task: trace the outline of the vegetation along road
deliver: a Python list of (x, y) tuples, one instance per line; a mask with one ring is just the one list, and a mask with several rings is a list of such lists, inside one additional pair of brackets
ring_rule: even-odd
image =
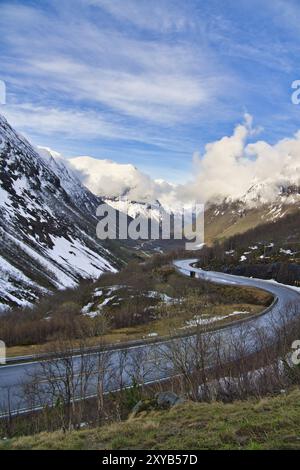
[[(272, 342), (272, 336), (275, 330), (269, 325), (281, 325), (300, 313), (299, 307), (300, 301), (299, 292), (293, 288), (276, 282), (235, 276), (218, 272), (204, 271), (193, 266), (197, 260), (191, 259), (174, 261), (177, 270), (184, 275), (193, 275), (197, 278), (224, 285), (249, 286), (265, 290), (274, 296), (274, 300), (271, 306), (255, 317), (242, 321), (238, 321), (213, 332), (218, 337), (220, 347), (218, 353), (230, 355), (230, 359), (237, 359), (238, 351), (233, 348), (229, 354), (227, 345), (232, 344), (244, 334), (247, 329), (246, 342), (247, 352), (250, 354), (256, 351), (259, 346), (257, 339), (257, 331), (264, 334), (264, 342)], [(166, 352), (174, 340), (170, 339), (145, 344), (131, 345), (120, 349), (110, 350), (109, 355), (109, 363), (107, 375), (104, 381), (106, 391), (118, 390), (121, 381), (123, 387), (131, 384), (134, 369), (138, 362), (140, 369), (139, 373), (143, 378), (143, 383), (149, 383), (166, 379), (174, 373)], [(24, 390), (24, 383), (35, 380), (42, 391), (46, 392), (47, 382), (42, 380), (42, 374), (49, 359), (42, 361), (35, 360), (30, 362), (0, 366), (0, 403), (2, 416), (7, 415), (8, 411), (17, 413), (27, 411), (29, 407)], [(84, 355), (80, 354), (72, 356), (73, 365), (77, 371), (72, 380), (74, 380), (87, 370), (92, 370), (89, 364), (103, 362), (103, 356), (107, 352), (89, 352)], [(52, 380), (59, 381), (64, 372), (65, 361), (61, 358), (61, 364), (57, 362), (52, 366)], [(90, 373), (90, 379), (86, 386), (85, 397), (96, 395), (97, 381)], [(195, 341), (196, 335), (182, 338), (175, 340), (187, 346)], [(39, 408), (38, 395), (37, 400), (34, 404), (31, 399), (30, 409)], [(214, 364), (214, 351), (210, 350), (210, 364)], [(84, 360), (85, 368), (81, 367)], [(112, 370), (119, 371), (113, 374)]]

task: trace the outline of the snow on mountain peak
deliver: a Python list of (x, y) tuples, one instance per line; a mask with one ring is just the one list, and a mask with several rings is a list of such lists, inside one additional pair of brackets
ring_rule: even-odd
[(0, 115), (0, 241), (1, 249), (0, 272), (0, 304), (9, 305), (22, 305), (33, 302), (46, 291), (73, 286), (83, 277), (97, 277), (107, 270), (115, 270), (116, 258), (104, 248), (96, 237), (96, 209), (102, 201), (83, 186), (63, 158), (49, 149), (35, 150), (29, 142), (12, 129), (6, 120)]

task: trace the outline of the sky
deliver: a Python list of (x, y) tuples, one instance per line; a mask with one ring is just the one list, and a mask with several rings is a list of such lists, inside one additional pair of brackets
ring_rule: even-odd
[[(68, 157), (86, 155), (134, 165), (154, 178), (160, 178), (177, 183), (184, 183), (194, 177), (195, 171), (202, 172), (202, 184), (213, 171), (207, 169), (207, 144), (235, 135), (236, 129), (246, 128), (247, 146), (259, 140), (271, 146), (283, 139), (291, 139), (300, 128), (300, 107), (291, 103), (292, 82), (300, 78), (299, 62), (300, 50), (300, 2), (292, 0), (184, 0), (11, 0), (0, 0), (0, 79), (6, 82), (7, 102), (0, 109), (12, 125), (25, 134), (34, 144), (49, 147)], [(226, 168), (227, 164), (218, 146), (219, 157), (209, 165)], [(216, 183), (225, 179), (223, 171)]]

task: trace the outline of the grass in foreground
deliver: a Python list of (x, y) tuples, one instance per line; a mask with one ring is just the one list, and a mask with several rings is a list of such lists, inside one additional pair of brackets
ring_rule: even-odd
[(226, 404), (215, 402), (210, 404), (187, 402), (168, 411), (153, 412), (139, 415), (137, 418), (99, 428), (71, 432), (64, 434), (62, 432), (44, 433), (35, 436), (18, 438), (0, 442), (0, 450), (11, 449), (102, 449), (108, 450), (125, 449), (164, 449), (168, 450), (225, 449), (300, 449), (300, 389), (295, 389), (288, 394), (256, 400), (243, 401)]

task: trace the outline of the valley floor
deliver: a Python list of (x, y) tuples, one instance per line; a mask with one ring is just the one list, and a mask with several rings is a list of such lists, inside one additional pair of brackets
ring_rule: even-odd
[(0, 327), (0, 336), (7, 344), (7, 357), (37, 354), (55, 350), (56, 339), (60, 337), (71, 340), (74, 348), (78, 348), (84, 342), (86, 347), (123, 343), (157, 337), (173, 336), (178, 334), (193, 333), (196, 328), (216, 328), (260, 313), (272, 302), (272, 296), (262, 290), (247, 287), (219, 286), (196, 279), (188, 278), (179, 274), (162, 258), (159, 266), (150, 264), (134, 264), (114, 274), (107, 274), (95, 282), (86, 282), (77, 288), (55, 293), (42, 299), (33, 310), (12, 311), (6, 317), (2, 317)]
[(62, 432), (44, 433), (33, 436), (4, 440), (0, 444), (0, 450), (13, 449), (102, 449), (110, 450), (121, 449), (164, 449), (168, 450), (235, 449), (300, 449), (300, 390), (297, 388), (288, 393), (256, 400), (238, 401), (231, 404), (225, 404), (217, 402), (210, 403), (201, 403), (187, 402), (168, 411), (153, 412), (140, 414), (137, 418), (99, 428), (76, 431), (63, 434)]
[[(152, 337), (163, 337), (170, 336), (186, 332), (192, 333), (197, 330), (193, 323), (193, 316), (190, 315), (191, 326), (186, 325), (180, 314), (171, 319), (163, 319), (155, 320), (145, 324), (125, 328), (114, 329), (107, 332), (104, 336), (98, 337), (87, 338), (85, 342), (87, 347), (94, 347), (99, 345), (115, 345), (119, 343), (124, 343), (137, 340), (149, 339)], [(236, 303), (238, 304), (219, 305), (211, 309), (204, 309), (203, 314), (213, 320), (211, 325), (214, 329), (222, 325), (228, 324), (240, 319), (245, 319), (253, 315), (261, 313), (265, 306), (245, 303)], [(55, 345), (55, 341), (49, 341), (43, 344), (14, 346), (7, 348), (7, 357), (12, 357), (35, 354), (42, 354), (51, 350), (51, 344)], [(73, 340), (72, 345), (79, 348), (82, 340)]]

